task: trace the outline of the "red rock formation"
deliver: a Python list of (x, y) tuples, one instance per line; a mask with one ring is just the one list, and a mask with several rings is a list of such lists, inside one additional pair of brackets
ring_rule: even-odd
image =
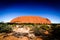
[(51, 22), (49, 19), (37, 16), (19, 16), (21, 17), (17, 17), (11, 20), (11, 23), (35, 23), (46, 24), (50, 24)]

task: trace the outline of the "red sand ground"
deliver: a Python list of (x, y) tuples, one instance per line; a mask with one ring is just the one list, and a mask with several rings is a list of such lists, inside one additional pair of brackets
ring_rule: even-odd
[[(25, 36), (22, 38), (18, 38), (14, 36), (8, 36), (4, 38), (1, 36), (0, 35), (0, 40), (31, 40), (29, 38)], [(42, 38), (38, 37), (35, 39), (32, 40), (44, 40)]]

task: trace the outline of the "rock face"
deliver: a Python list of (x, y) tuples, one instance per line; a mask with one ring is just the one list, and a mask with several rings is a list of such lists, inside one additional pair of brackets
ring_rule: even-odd
[(50, 24), (51, 22), (49, 19), (37, 16), (19, 16), (21, 17), (17, 17), (11, 20), (11, 23), (35, 23), (46, 24)]

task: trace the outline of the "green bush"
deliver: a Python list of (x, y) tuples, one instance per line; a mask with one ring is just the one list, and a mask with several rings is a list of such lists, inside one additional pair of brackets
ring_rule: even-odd
[(41, 34), (39, 30), (40, 30), (39, 26), (38, 28), (37, 25), (34, 25), (34, 29), (32, 30), (34, 30), (34, 34), (37, 36), (40, 36)]
[(6, 33), (7, 32), (11, 32), (12, 31), (12, 27), (11, 27), (7, 24), (6, 23), (2, 23), (1, 25), (0, 23), (0, 33), (5, 32)]

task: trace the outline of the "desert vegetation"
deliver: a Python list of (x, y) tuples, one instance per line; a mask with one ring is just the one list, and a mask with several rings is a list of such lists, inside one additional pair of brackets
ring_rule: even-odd
[[(32, 23), (24, 24), (26, 23), (22, 24), (18, 24), (12, 23), (13, 24), (9, 23), (0, 23), (0, 40), (31, 40), (29, 39), (34, 40), (60, 40), (59, 36), (60, 38), (60, 24), (30, 24)], [(14, 29), (18, 28), (16, 29), (21, 28), (25, 28), (30, 31), (27, 32), (29, 33), (21, 33), (23, 34), (19, 33), (19, 31), (17, 32), (12, 30)]]
[(8, 33), (12, 31), (12, 27), (6, 23), (2, 23), (1, 25), (0, 23), (0, 33)]

